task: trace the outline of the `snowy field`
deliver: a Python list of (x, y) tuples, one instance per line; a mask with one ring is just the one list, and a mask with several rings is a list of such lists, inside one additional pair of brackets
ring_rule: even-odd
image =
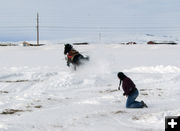
[[(0, 47), (0, 123), (0, 131), (145, 131), (163, 131), (165, 127), (165, 116), (174, 115), (180, 115), (180, 52), (180, 45), (149, 45), (143, 44), (131, 45), (109, 44), (94, 44), (73, 46), (82, 53), (90, 56), (90, 61), (75, 71), (71, 68), (67, 68), (63, 52), (63, 44), (50, 44), (40, 47), (24, 47), (20, 46), (12, 47)], [(119, 81), (116, 76), (118, 71), (122, 71), (134, 81), (140, 92), (138, 100), (144, 100), (150, 108), (143, 109), (126, 109), (125, 106), (126, 99), (123, 95), (123, 90), (117, 91)]]

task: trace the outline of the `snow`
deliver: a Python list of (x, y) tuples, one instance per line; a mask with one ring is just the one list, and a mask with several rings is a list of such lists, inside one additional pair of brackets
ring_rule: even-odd
[[(20, 46), (12, 47), (0, 47), (1, 68), (0, 73), (0, 113), (8, 109), (20, 110), (12, 114), (0, 114), (0, 130), (5, 131), (42, 131), (46, 130), (61, 131), (97, 131), (101, 130), (106, 131), (114, 131), (125, 130), (129, 131), (150, 130), (164, 130), (165, 120), (165, 116), (174, 115), (180, 115), (180, 92), (179, 88), (180, 84), (180, 54), (179, 56), (180, 45), (150, 45), (142, 44), (132, 45), (110, 44), (94, 44), (73, 46), (78, 50), (84, 54), (90, 56), (90, 61), (77, 69), (77, 71), (67, 67), (63, 53), (64, 44), (50, 44), (40, 47), (24, 47)], [(150, 108), (144, 109), (126, 109), (125, 106), (126, 99), (123, 95), (123, 90), (117, 91), (119, 81), (116, 76), (118, 71), (122, 71), (134, 81), (140, 93), (138, 100), (144, 100)]]

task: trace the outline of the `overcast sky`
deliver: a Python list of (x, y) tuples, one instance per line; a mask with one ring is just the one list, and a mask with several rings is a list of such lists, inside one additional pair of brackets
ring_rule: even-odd
[[(36, 24), (36, 13), (39, 12), (40, 18), (40, 33), (41, 39), (45, 40), (52, 39), (63, 39), (73, 37), (79, 37), (91, 34), (92, 33), (97, 33), (101, 31), (99, 28), (114, 27), (129, 27), (124, 29), (126, 31), (131, 31), (131, 27), (155, 27), (164, 26), (164, 27), (179, 26), (180, 20), (180, 0), (0, 0), (0, 6), (1, 4), (0, 13), (1, 20), (0, 23), (0, 41), (36, 40), (35, 28)], [(110, 30), (103, 29), (102, 32), (118, 32), (118, 30), (113, 30), (113, 28), (108, 29)], [(146, 34), (148, 31), (144, 28)]]

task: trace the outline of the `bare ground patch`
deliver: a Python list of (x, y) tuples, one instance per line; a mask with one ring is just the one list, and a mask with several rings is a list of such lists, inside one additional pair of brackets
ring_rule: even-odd
[(114, 111), (111, 113), (115, 114), (117, 114), (128, 113), (126, 111), (120, 110), (118, 111)]
[(101, 93), (108, 93), (117, 92), (119, 90), (115, 89), (113, 90), (111, 89), (106, 89), (108, 90), (100, 91), (98, 92)]
[(0, 82), (5, 83), (15, 83), (28, 82), (39, 82), (43, 80), (0, 80)]
[(10, 92), (7, 91), (0, 91), (0, 94), (6, 94)]
[(14, 114), (18, 112), (26, 112), (24, 110), (14, 109), (6, 109), (0, 113), (1, 114), (3, 115)]
[(34, 106), (34, 108), (42, 108), (42, 106), (40, 105), (36, 105), (38, 106)]
[(135, 116), (134, 117), (133, 115), (132, 120), (139, 120), (139, 117)]
[(147, 96), (149, 94), (147, 93), (141, 93), (141, 95)]

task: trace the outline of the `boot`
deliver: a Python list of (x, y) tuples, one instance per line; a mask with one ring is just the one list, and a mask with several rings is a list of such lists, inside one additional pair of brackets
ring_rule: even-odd
[(149, 107), (143, 102), (145, 101), (141, 101), (141, 102), (143, 106), (144, 109), (144, 107), (147, 108)]

